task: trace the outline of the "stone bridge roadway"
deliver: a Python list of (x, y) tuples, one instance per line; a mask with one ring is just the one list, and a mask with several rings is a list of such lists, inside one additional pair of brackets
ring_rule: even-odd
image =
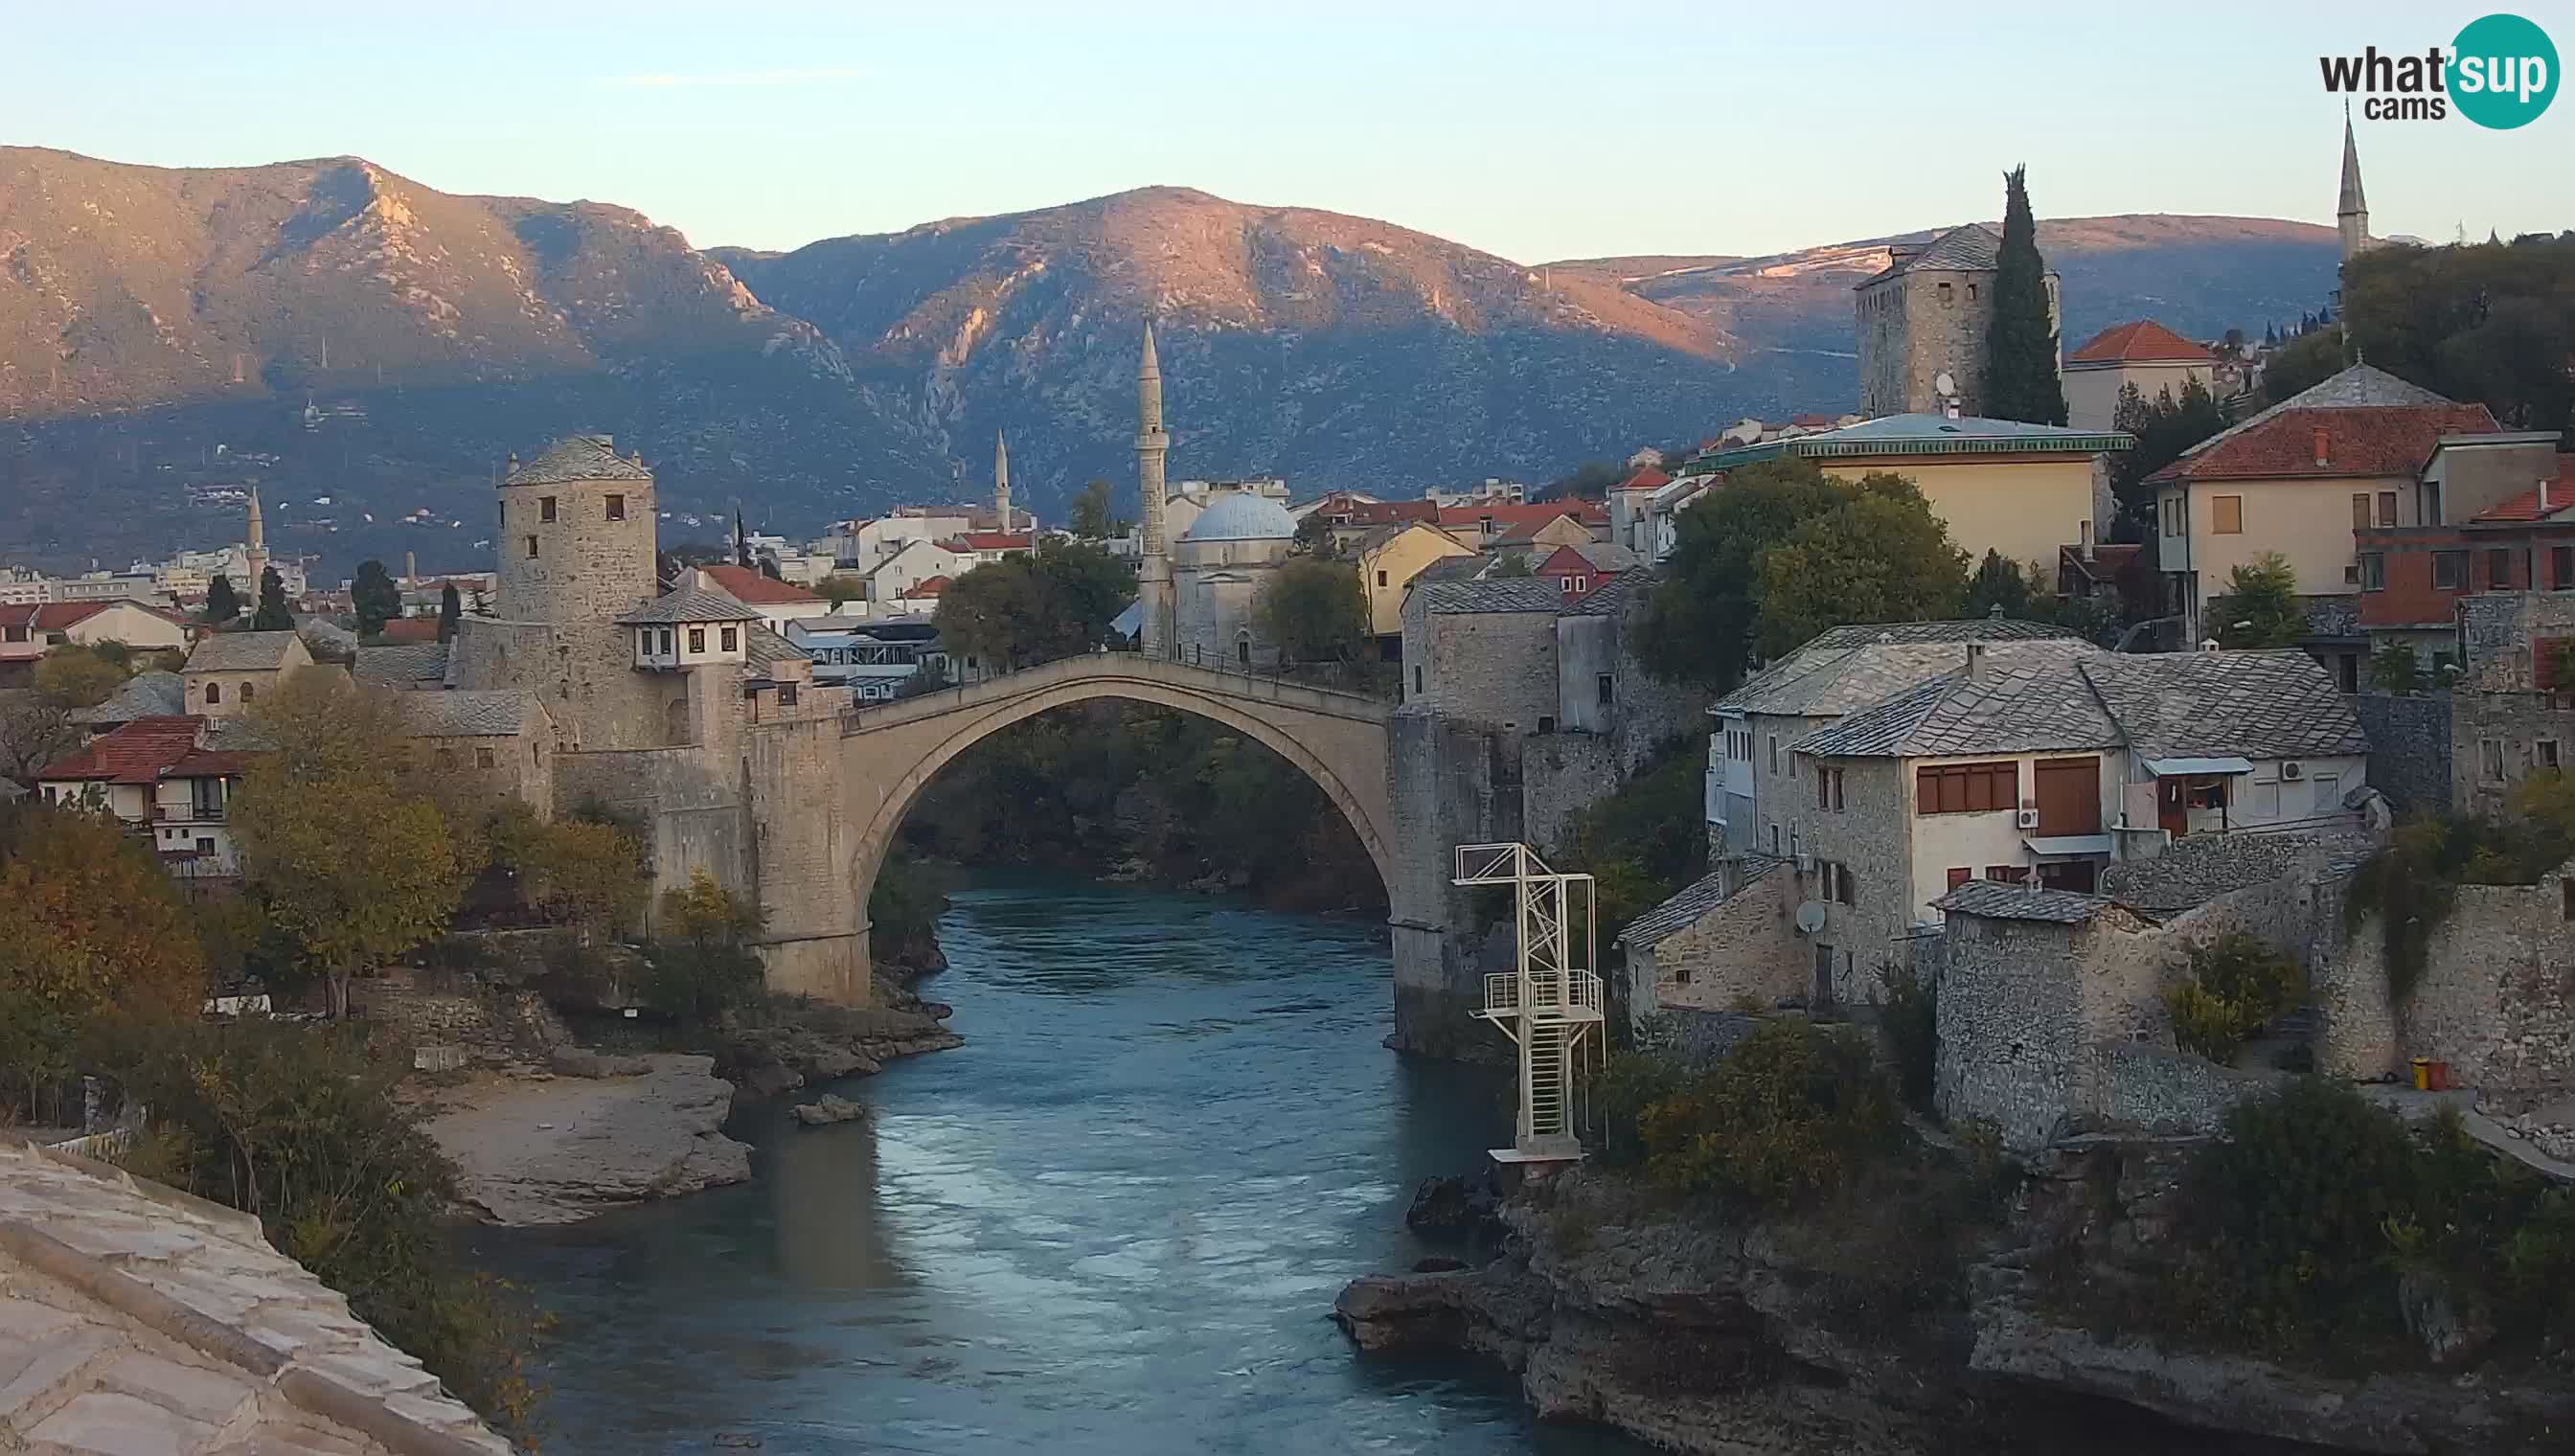
[(964, 686), (857, 711), (844, 722), (841, 818), (854, 837), (850, 876), (862, 903), (918, 791), (951, 759), (1002, 728), (1051, 710), (1104, 698), (1152, 704), (1212, 719), (1270, 747), (1313, 779), (1347, 818), (1387, 885), (1397, 884), (1393, 855), (1403, 852), (1389, 808), (1388, 728), (1393, 706), (1373, 699), (1263, 677), (1190, 666), (1128, 653), (1104, 653), (1062, 660)]

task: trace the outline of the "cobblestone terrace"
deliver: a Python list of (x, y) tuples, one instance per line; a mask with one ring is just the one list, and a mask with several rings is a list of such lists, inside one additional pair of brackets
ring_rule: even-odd
[(0, 1144), (0, 1450), (77, 1456), (506, 1456), (513, 1450), (421, 1367), (352, 1315), (344, 1298), (269, 1245), (249, 1216), (20, 1141)]

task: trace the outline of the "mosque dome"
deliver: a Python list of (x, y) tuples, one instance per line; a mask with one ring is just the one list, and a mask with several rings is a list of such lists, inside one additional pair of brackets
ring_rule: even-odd
[(1281, 504), (1271, 498), (1247, 491), (1226, 492), (1199, 515), (1180, 540), (1199, 543), (1234, 541), (1290, 540), (1295, 536), (1296, 522)]

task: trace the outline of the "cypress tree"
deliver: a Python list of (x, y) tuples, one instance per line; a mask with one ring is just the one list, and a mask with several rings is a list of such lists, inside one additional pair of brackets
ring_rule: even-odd
[(2063, 426), (2069, 416), (2058, 368), (2058, 336), (2051, 321), (2043, 260), (2036, 246), (2034, 219), (2025, 188), (2025, 166), (2005, 173), (2006, 203), (1994, 290), (1994, 310), (1987, 338), (1987, 375), (1983, 413), (1994, 419)]
[(283, 588), (282, 579), (274, 566), (263, 571), (259, 589), (259, 600), (252, 624), (253, 631), (292, 631), (294, 626)]
[(241, 615), (241, 608), (234, 589), (227, 576), (217, 575), (212, 580), (202, 617), (205, 623), (219, 627), (229, 625)]
[(361, 638), (372, 638), (382, 633), (387, 622), (401, 613), (400, 592), (381, 561), (371, 559), (361, 564), (352, 582), (352, 598)]
[(443, 586), (437, 633), (437, 640), (442, 643), (451, 642), (456, 635), (462, 613), (461, 595), (455, 583), (451, 581)]

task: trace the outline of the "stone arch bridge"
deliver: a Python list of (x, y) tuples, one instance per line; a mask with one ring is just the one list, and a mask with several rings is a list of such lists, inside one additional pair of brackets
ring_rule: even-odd
[[(825, 803), (775, 804), (772, 810), (825, 832), (775, 836), (813, 846), (810, 865), (764, 864), (792, 894), (768, 893), (775, 932), (822, 909), (841, 947), (824, 974), (807, 973), (792, 956), (772, 956), (771, 985), (778, 990), (863, 1002), (869, 995), (866, 900), (905, 817), (924, 786), (957, 755), (1010, 725), (1052, 710), (1103, 699), (1151, 704), (1211, 719), (1268, 746), (1309, 776), (1347, 819), (1386, 887), (1394, 968), (1394, 1046), (1433, 1054), (1479, 1058), (1501, 1049), (1471, 1014), (1482, 991), (1470, 937), (1449, 936), (1466, 905), (1447, 880), (1450, 844), (1516, 833), (1517, 796), (1495, 781), (1490, 730), (1351, 694), (1121, 652), (1071, 658), (919, 697), (857, 710), (841, 721), (839, 751)], [(839, 901), (828, 908), (792, 903), (818, 892)]]

